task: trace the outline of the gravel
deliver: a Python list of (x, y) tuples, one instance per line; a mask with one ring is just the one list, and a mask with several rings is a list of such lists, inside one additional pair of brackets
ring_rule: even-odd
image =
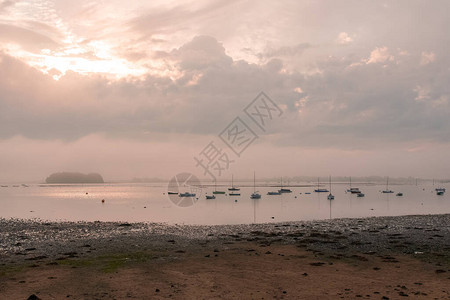
[(183, 225), (170, 225), (159, 223), (78, 222), (48, 222), (40, 220), (0, 219), (0, 266), (24, 263), (45, 262), (84, 257), (91, 257), (116, 253), (158, 250), (159, 251), (188, 251), (207, 246), (219, 249), (240, 242), (254, 242), (262, 246), (273, 243), (293, 244), (306, 250), (324, 252), (340, 255), (347, 255), (354, 253), (377, 254), (381, 255), (408, 254), (419, 256), (431, 261), (450, 262), (450, 214), (443, 215), (423, 215), (345, 219), (240, 225), (201, 226)]

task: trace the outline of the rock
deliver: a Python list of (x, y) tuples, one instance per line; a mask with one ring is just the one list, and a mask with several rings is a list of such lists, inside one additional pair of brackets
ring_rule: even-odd
[(310, 265), (315, 266), (321, 266), (325, 264), (324, 262), (312, 262), (314, 263), (310, 263)]

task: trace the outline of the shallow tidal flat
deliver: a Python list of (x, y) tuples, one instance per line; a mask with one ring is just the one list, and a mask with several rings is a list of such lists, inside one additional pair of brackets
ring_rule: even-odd
[(155, 223), (71, 222), (48, 222), (36, 220), (0, 219), (0, 292), (8, 299), (27, 299), (31, 294), (43, 300), (64, 298), (83, 299), (170, 298), (178, 299), (221, 298), (260, 299), (285, 298), (334, 299), (338, 298), (395, 299), (408, 296), (422, 299), (449, 298), (450, 274), (450, 214), (356, 219), (340, 219), (316, 221), (243, 225), (202, 226), (170, 225)]

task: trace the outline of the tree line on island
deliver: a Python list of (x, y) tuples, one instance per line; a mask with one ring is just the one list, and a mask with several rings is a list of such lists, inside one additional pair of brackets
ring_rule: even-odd
[(46, 179), (46, 183), (104, 183), (103, 177), (100, 174), (96, 173), (92, 173), (86, 174), (75, 172), (57, 172), (59, 173), (54, 173), (47, 177)]

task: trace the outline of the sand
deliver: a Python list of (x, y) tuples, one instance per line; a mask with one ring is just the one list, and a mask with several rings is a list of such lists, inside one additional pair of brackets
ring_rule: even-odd
[(450, 215), (434, 216), (413, 216), (286, 223), (226, 226), (173, 226), (149, 223), (126, 224), (97, 222), (85, 223), (62, 222), (58, 223), (24, 220), (0, 220), (0, 299), (26, 299), (32, 295), (42, 299), (243, 299), (402, 299), (407, 296), (416, 299), (450, 299)]

